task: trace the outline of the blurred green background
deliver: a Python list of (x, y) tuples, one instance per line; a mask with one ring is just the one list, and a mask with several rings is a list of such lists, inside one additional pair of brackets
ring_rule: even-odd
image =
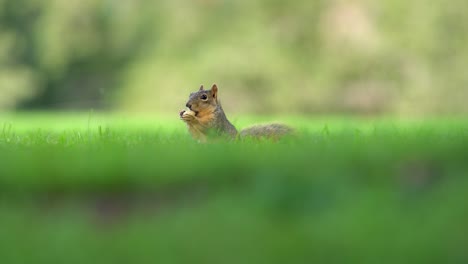
[(151, 1), (147, 0), (70, 0), (0, 0), (0, 110), (48, 109), (93, 109), (174, 113), (183, 105), (189, 91), (196, 89), (201, 82), (207, 85), (216, 83), (220, 86), (224, 105), (229, 112), (257, 114), (272, 113), (326, 114), (334, 113), (416, 115), (466, 113), (468, 95), (466, 70), (468, 62), (468, 2), (464, 0), (443, 1), (365, 0), (301, 0), (291, 1), (269, 0), (196, 0), (192, 1), (170, 0)]
[[(273, 0), (159, 0), (0, 0), (0, 263), (369, 263), (468, 263), (468, 209), (466, 205), (468, 184), (468, 93), (468, 1), (338, 0), (297, 1)], [(270, 122), (273, 115), (296, 130), (294, 136), (276, 142), (244, 139), (200, 144), (191, 138), (178, 116), (190, 92), (202, 84), (218, 83), (224, 108), (237, 129), (259, 122)]]

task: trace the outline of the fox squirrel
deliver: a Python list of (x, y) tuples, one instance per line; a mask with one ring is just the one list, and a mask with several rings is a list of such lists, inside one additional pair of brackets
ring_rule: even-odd
[(291, 133), (292, 129), (286, 125), (273, 123), (275, 124), (255, 125), (245, 129), (238, 133), (237, 129), (229, 122), (218, 99), (218, 88), (215, 83), (210, 90), (204, 90), (203, 84), (198, 91), (190, 94), (188, 102), (186, 104), (186, 109), (179, 113), (180, 119), (184, 121), (187, 125), (192, 137), (201, 141), (206, 141), (210, 135), (226, 136), (230, 138), (245, 137), (250, 137), (259, 138), (264, 137), (276, 139), (280, 137)]

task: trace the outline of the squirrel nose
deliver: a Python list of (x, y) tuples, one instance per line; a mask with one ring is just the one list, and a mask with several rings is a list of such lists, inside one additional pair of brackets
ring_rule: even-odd
[(186, 105), (187, 108), (191, 109), (192, 104), (188, 103)]

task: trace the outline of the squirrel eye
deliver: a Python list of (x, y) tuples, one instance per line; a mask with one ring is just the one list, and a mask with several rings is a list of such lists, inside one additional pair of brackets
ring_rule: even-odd
[(203, 100), (207, 100), (207, 96), (208, 95), (205, 94), (201, 95), (200, 99), (201, 98)]

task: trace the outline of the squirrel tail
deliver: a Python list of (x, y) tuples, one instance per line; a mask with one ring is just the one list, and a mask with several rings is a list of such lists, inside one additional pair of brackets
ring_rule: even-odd
[(264, 124), (256, 125), (243, 129), (239, 134), (241, 138), (247, 137), (260, 138), (264, 137), (265, 138), (269, 138), (278, 139), (284, 136), (292, 134), (293, 130), (293, 129), (288, 126), (283, 124), (274, 123), (272, 124)]

